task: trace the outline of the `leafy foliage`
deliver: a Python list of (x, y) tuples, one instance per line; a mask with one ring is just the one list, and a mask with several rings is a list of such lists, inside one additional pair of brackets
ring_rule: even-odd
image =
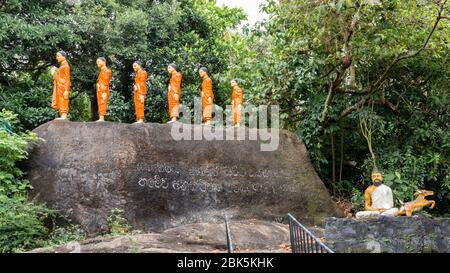
[(64, 227), (58, 227), (53, 229), (46, 239), (46, 240), (43, 245), (44, 246), (46, 247), (65, 244), (69, 242), (77, 241), (81, 241), (85, 239), (86, 239), (86, 233), (77, 225), (70, 224)]
[(370, 184), (370, 176), (373, 166), (367, 143), (359, 127), (361, 117), (369, 115), (373, 123), (372, 145), (377, 163), (385, 173), (386, 183), (393, 188), (396, 202), (411, 200), (413, 192), (421, 187), (435, 190), (437, 203), (436, 213), (446, 213), (449, 209), (449, 124), (448, 106), (449, 102), (449, 38), (448, 1), (362, 1), (349, 0), (293, 1), (269, 1), (263, 8), (270, 16), (269, 20), (244, 33), (245, 45), (239, 48), (240, 53), (235, 54), (232, 71), (245, 82), (247, 100), (257, 104), (279, 104), (283, 127), (296, 132), (304, 141), (317, 170), (334, 195), (353, 198), (356, 204), (361, 204), (362, 191)]
[(23, 172), (17, 167), (16, 163), (26, 158), (27, 154), (26, 151), (27, 141), (37, 138), (33, 133), (23, 133), (18, 135), (14, 133), (19, 125), (16, 115), (9, 111), (3, 110), (0, 113), (0, 123), (4, 125), (0, 129), (0, 252), (9, 252), (31, 247), (38, 245), (42, 242), (42, 238), (47, 234), (48, 230), (43, 224), (42, 220), (48, 217), (51, 212), (43, 206), (31, 204), (26, 202), (26, 191), (30, 187), (28, 181), (22, 179)]
[(131, 230), (131, 226), (128, 225), (126, 218), (124, 218), (124, 211), (120, 209), (112, 209), (110, 213), (107, 220), (109, 228), (109, 233), (112, 235), (124, 235), (128, 234)]
[[(36, 139), (36, 135), (33, 133), (22, 133), (18, 135), (16, 134), (7, 132), (3, 130), (0, 130), (0, 194), (8, 196), (19, 195), (23, 194), (30, 187), (27, 181), (22, 179), (23, 172), (16, 166), (16, 162), (20, 161), (26, 158), (27, 154), (26, 149), (28, 141)], [(9, 111), (3, 110), (0, 113), (0, 121), (5, 124), (10, 124), (13, 130), (18, 124), (16, 118), (18, 116)]]
[(27, 132), (17, 134), (14, 132), (21, 128), (16, 114), (3, 109), (0, 113), (0, 225), (0, 253), (7, 252), (15, 252), (59, 243), (63, 243), (71, 240), (83, 238), (84, 234), (79, 228), (73, 225), (66, 227), (49, 228), (45, 223), (57, 217), (55, 212), (41, 204), (36, 204), (27, 201), (27, 190), (31, 188), (29, 182), (23, 179), (23, 172), (18, 168), (17, 163), (25, 159), (27, 156), (26, 148), (29, 141), (37, 140), (37, 136), (33, 133)]
[(27, 202), (25, 198), (11, 198), (0, 193), (0, 253), (9, 252), (14, 252), (35, 247), (42, 246), (46, 237), (49, 232), (48, 228), (43, 224), (44, 220), (48, 218), (51, 214), (51, 211), (42, 205), (37, 205)]

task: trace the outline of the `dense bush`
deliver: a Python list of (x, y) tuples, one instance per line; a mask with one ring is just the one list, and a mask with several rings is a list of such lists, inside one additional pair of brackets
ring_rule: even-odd
[(128, 234), (131, 230), (132, 228), (128, 223), (125, 217), (124, 216), (124, 211), (120, 209), (112, 209), (107, 219), (109, 231), (109, 234), (114, 235), (112, 236), (119, 235), (124, 235)]
[(14, 252), (41, 246), (45, 245), (45, 241), (50, 231), (44, 224), (44, 220), (51, 216), (51, 211), (42, 205), (37, 205), (27, 202), (26, 198), (18, 197), (9, 197), (5, 195), (0, 195), (0, 253), (5, 252)]
[(16, 164), (27, 157), (26, 147), (29, 141), (36, 140), (36, 134), (29, 132), (16, 134), (15, 132), (20, 125), (16, 115), (9, 111), (3, 110), (0, 113), (0, 252), (13, 252), (25, 250), (32, 248), (67, 242), (69, 240), (84, 238), (84, 233), (75, 226), (71, 225), (67, 227), (49, 227), (45, 224), (54, 220), (57, 215), (54, 211), (47, 208), (41, 204), (36, 204), (27, 201), (27, 192), (31, 187), (28, 181), (22, 178), (23, 174)]
[(10, 111), (2, 110), (0, 113), (0, 122), (3, 126), (0, 129), (0, 252), (9, 252), (40, 245), (45, 237), (48, 233), (48, 229), (43, 225), (43, 220), (49, 216), (50, 211), (43, 206), (35, 205), (26, 201), (26, 193), (30, 186), (28, 182), (22, 178), (23, 172), (17, 167), (16, 163), (26, 158), (27, 154), (26, 152), (27, 142), (37, 137), (33, 133), (27, 133), (15, 134), (14, 132), (18, 125), (17, 116)]
[(17, 167), (16, 163), (26, 158), (27, 154), (26, 149), (28, 141), (36, 139), (36, 135), (32, 133), (25, 133), (15, 134), (14, 131), (18, 125), (16, 117), (18, 116), (9, 111), (3, 110), (0, 113), (0, 123), (4, 124), (4, 128), (10, 128), (10, 132), (0, 129), (0, 194), (10, 197), (17, 195), (23, 196), (29, 187), (29, 183), (25, 180), (22, 179), (23, 172)]

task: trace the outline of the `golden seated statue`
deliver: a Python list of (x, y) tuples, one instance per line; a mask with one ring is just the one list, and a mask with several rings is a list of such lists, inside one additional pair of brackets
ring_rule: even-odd
[(386, 185), (382, 184), (383, 178), (382, 173), (377, 170), (374, 170), (371, 175), (372, 183), (374, 183), (365, 190), (365, 211), (361, 211), (356, 213), (356, 219), (365, 219), (377, 217), (381, 215), (388, 216), (396, 216), (398, 209), (394, 207), (393, 196), (391, 188)]

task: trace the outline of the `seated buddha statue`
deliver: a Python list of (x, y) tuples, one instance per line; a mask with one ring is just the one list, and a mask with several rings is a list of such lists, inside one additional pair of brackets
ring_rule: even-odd
[(383, 182), (383, 176), (381, 172), (376, 169), (371, 173), (372, 185), (368, 187), (365, 191), (365, 211), (361, 211), (356, 213), (356, 219), (364, 219), (376, 217), (381, 215), (388, 216), (395, 216), (398, 210), (397, 208), (394, 208), (393, 195), (391, 188), (381, 182)]

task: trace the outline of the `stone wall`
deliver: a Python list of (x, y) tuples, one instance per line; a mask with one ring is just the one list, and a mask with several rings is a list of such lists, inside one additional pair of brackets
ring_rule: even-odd
[(420, 216), (415, 216), (411, 217), (382, 217), (366, 220), (330, 218), (326, 219), (325, 231), (326, 245), (336, 252), (357, 253), (375, 253), (379, 252), (386, 253), (399, 253), (450, 252), (450, 218), (438, 219), (431, 219)]

